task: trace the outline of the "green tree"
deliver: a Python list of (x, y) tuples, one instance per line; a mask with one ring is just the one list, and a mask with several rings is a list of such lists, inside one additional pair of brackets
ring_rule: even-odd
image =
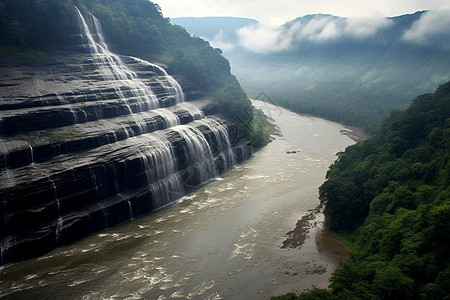
[(450, 299), (450, 259), (448, 255), (450, 248), (450, 149), (449, 145), (450, 130), (450, 82), (438, 88), (434, 94), (428, 94), (417, 97), (407, 110), (394, 112), (385, 121), (378, 133), (368, 140), (347, 149), (330, 168), (326, 181), (319, 189), (322, 200), (327, 202), (325, 212), (328, 216), (330, 229), (347, 235), (352, 244), (351, 260), (336, 270), (331, 279), (331, 294), (339, 299)]

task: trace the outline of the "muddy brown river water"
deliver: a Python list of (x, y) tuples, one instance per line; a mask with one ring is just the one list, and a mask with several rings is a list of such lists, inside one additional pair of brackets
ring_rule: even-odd
[(171, 206), (95, 234), (66, 247), (59, 248), (41, 257), (5, 266), (0, 269), (0, 298), (11, 299), (267, 299), (271, 296), (289, 292), (298, 292), (317, 286), (326, 288), (330, 276), (337, 266), (337, 257), (322, 238), (318, 243), (316, 237), (324, 216), (318, 213), (312, 221), (316, 224), (308, 231), (303, 244), (296, 248), (282, 248), (286, 233), (294, 229), (298, 220), (319, 204), (318, 188), (323, 182), (329, 166), (336, 158), (335, 154), (355, 142), (341, 133), (342, 125), (318, 118), (299, 115), (261, 101), (254, 101), (254, 105), (262, 109), (277, 125), (281, 133), (267, 146), (258, 152), (248, 161), (232, 169)]

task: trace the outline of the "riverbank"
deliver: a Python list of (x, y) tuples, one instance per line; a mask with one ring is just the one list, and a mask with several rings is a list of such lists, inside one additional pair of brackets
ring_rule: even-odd
[[(350, 259), (350, 249), (342, 242), (336, 238), (329, 232), (325, 216), (323, 212), (324, 208), (322, 204), (314, 209), (310, 210), (299, 219), (293, 229), (285, 233), (280, 249), (301, 249), (308, 239), (313, 239), (318, 252), (327, 257), (329, 261), (334, 261), (335, 265), (325, 267), (321, 265), (311, 264), (311, 267), (306, 271), (310, 274), (322, 274), (326, 272), (332, 273), (336, 268), (340, 266), (346, 261)], [(360, 142), (369, 138), (362, 129), (356, 127), (348, 126), (344, 124), (339, 124), (345, 128), (340, 130), (341, 134), (351, 139), (355, 142)], [(268, 117), (269, 131), (271, 141), (283, 136), (282, 132), (275, 122), (274, 118)], [(311, 288), (328, 288), (329, 281), (327, 281)], [(290, 266), (285, 270), (286, 274), (298, 275), (296, 272), (292, 273), (292, 267)], [(314, 116), (296, 113), (299, 115), (314, 118), (319, 118)], [(297, 292), (302, 292), (310, 290), (306, 289), (301, 291), (297, 290)], [(288, 150), (288, 154), (293, 153)]]
[(346, 135), (347, 136), (356, 142), (358, 142), (363, 141), (368, 139), (368, 137), (362, 129), (355, 127), (349, 126), (342, 124), (345, 128), (340, 131), (342, 135)]
[(350, 258), (350, 249), (345, 246), (342, 242), (337, 239), (330, 233), (326, 224), (326, 218), (323, 212), (323, 206), (321, 205), (315, 209), (310, 210), (298, 220), (294, 229), (285, 234), (285, 239), (282, 243), (281, 249), (291, 248), (292, 249), (300, 249), (307, 238), (314, 238), (318, 251), (332, 257), (339, 266)]
[(269, 143), (273, 141), (278, 137), (282, 137), (283, 135), (280, 129), (276, 124), (274, 119), (270, 117), (266, 116), (268, 121), (269, 129)]
[(142, 216), (90, 236), (66, 247), (59, 248), (44, 256), (8, 266), (0, 270), (2, 281), (0, 299), (25, 299), (29, 298), (50, 299), (73, 298), (93, 299), (108, 298), (175, 299), (266, 299), (273, 295), (283, 295), (290, 292), (300, 293), (315, 287), (326, 287), (332, 272), (337, 266), (335, 260), (324, 251), (319, 252), (316, 240), (320, 223), (324, 222), (322, 214), (316, 214), (317, 219), (308, 220), (308, 233), (301, 247), (281, 249), (284, 234), (292, 230), (298, 219), (318, 206), (318, 187), (323, 183), (327, 169), (336, 158), (335, 153), (343, 150), (355, 142), (340, 133), (341, 125), (318, 118), (302, 117), (284, 109), (256, 101), (255, 105), (272, 118), (281, 131), (272, 142), (255, 153), (251, 159), (223, 174), (220, 178), (201, 187), (180, 201), (154, 213)]
[[(325, 216), (323, 214), (323, 206), (320, 205), (316, 208), (309, 211), (298, 220), (294, 229), (285, 234), (286, 239), (281, 243), (283, 244), (280, 248), (284, 249), (289, 248), (301, 248), (308, 236), (312, 232), (316, 232), (315, 240), (319, 251), (324, 251), (335, 257), (339, 265), (348, 259), (350, 251), (343, 243), (330, 234), (325, 221), (319, 221), (319, 214), (325, 220)], [(369, 138), (362, 129), (344, 124), (339, 124), (345, 128), (340, 130), (341, 134), (348, 137), (356, 142), (360, 142)], [(279, 137), (283, 137), (281, 130), (272, 117), (266, 115), (269, 126), (270, 141), (272, 141)], [(297, 115), (314, 118), (321, 118), (311, 115), (296, 113)], [(296, 153), (296, 151), (291, 152), (289, 151), (286, 153)]]
[[(347, 125), (346, 124), (338, 123), (345, 128), (340, 130), (341, 135), (347, 136), (354, 141), (357, 142), (363, 141), (368, 139), (368, 135), (360, 128)], [(271, 116), (266, 115), (268, 121), (269, 129), (270, 142), (278, 137), (282, 137), (283, 135), (280, 129), (276, 124), (275, 120)], [(299, 113), (291, 111), (291, 112), (303, 117), (318, 118), (328, 120), (321, 117), (308, 114)], [(329, 120), (331, 122), (335, 122), (330, 120)]]

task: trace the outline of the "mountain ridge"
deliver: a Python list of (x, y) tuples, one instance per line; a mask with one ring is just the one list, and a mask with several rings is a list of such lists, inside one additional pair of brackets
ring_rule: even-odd
[[(229, 47), (223, 50), (230, 63), (234, 73), (249, 96), (254, 97), (263, 92), (275, 103), (297, 112), (313, 114), (350, 125), (362, 127), (370, 133), (375, 130), (392, 110), (405, 108), (416, 95), (431, 92), (439, 85), (450, 80), (450, 66), (448, 41), (450, 37), (446, 31), (432, 30), (425, 31), (427, 24), (441, 24), (442, 28), (450, 19), (438, 11), (422, 11), (411, 14), (384, 18), (343, 18), (324, 14), (304, 16), (275, 29), (262, 26), (249, 26), (241, 28), (232, 39), (220, 41)], [(220, 45), (216, 39), (210, 43)], [(202, 36), (201, 32), (193, 33)]]

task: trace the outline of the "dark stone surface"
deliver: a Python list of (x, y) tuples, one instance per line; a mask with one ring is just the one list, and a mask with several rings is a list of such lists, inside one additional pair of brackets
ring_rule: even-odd
[[(205, 181), (227, 170), (234, 163), (239, 163), (252, 156), (252, 149), (235, 131), (237, 127), (220, 117), (216, 107), (204, 96), (203, 91), (180, 79), (188, 103), (177, 104), (175, 95), (162, 85), (168, 82), (160, 68), (137, 63), (134, 58), (122, 57), (123, 61), (156, 96), (157, 107), (166, 107), (165, 111), (153, 109), (155, 104), (138, 101), (130, 86), (123, 86), (122, 82), (108, 81), (100, 74), (87, 53), (67, 52), (49, 55), (49, 63), (37, 64), (11, 57), (0, 58), (0, 178), (0, 265), (40, 255), (58, 246), (70, 243), (89, 234), (142, 214), (150, 212), (179, 198)], [(180, 126), (172, 127), (174, 121), (166, 118), (166, 114), (179, 120)], [(206, 151), (204, 155), (196, 156), (195, 151)], [(187, 137), (180, 133), (180, 127), (188, 133)], [(231, 134), (234, 138), (230, 142), (226, 141)], [(207, 144), (198, 143), (205, 140)]]

